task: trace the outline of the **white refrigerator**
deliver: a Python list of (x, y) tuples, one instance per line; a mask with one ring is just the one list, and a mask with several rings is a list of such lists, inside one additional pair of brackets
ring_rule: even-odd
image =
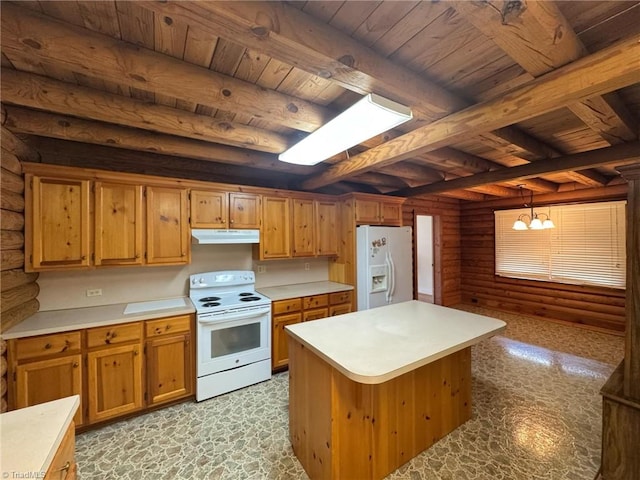
[(357, 310), (359, 311), (395, 303), (413, 300), (413, 272), (412, 249), (412, 236), (411, 227), (401, 227), (367, 226), (357, 226)]

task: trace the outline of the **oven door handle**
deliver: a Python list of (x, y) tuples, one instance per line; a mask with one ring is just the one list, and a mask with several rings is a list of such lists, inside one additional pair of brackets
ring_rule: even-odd
[(230, 321), (232, 320), (245, 319), (257, 317), (261, 316), (270, 312), (270, 307), (266, 307), (261, 309), (248, 312), (244, 312), (232, 314), (228, 314), (224, 313), (215, 315), (211, 317), (203, 318), (198, 318), (198, 323), (203, 324), (210, 324)]

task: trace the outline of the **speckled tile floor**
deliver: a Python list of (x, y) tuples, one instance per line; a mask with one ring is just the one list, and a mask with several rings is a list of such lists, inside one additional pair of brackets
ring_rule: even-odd
[[(387, 479), (461, 480), (504, 479), (593, 480), (599, 467), (601, 415), (600, 388), (623, 356), (623, 338), (547, 322), (541, 320), (461, 305), (464, 310), (500, 318), (508, 323), (505, 335), (495, 337), (473, 347), (473, 388), (474, 414), (471, 420), (390, 475)], [(77, 435), (77, 460), (80, 479), (239, 479), (307, 479), (306, 474), (293, 454), (288, 438), (288, 380), (285, 372), (269, 381), (199, 403), (185, 403)]]

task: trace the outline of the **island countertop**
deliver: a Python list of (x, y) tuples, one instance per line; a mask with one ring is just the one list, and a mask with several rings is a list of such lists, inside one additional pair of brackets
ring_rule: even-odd
[(507, 323), (493, 318), (414, 300), (289, 326), (285, 327), (289, 334), (322, 358), (348, 378), (359, 383), (370, 384), (382, 383), (477, 343), (505, 330)]
[(50, 465), (67, 429), (71, 423), (80, 403), (80, 399), (78, 395), (68, 397), (41, 404), (4, 413), (0, 417), (2, 447), (1, 452), (1, 458), (3, 478), (43, 478)]

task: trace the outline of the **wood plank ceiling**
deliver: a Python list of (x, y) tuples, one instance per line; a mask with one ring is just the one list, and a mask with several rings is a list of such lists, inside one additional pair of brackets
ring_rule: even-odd
[[(487, 1), (335, 1), (281, 2), (28, 1), (2, 3), (2, 123), (40, 151), (43, 161), (204, 179), (225, 182), (334, 193), (360, 191), (408, 196), (436, 193), (473, 201), (519, 195), (517, 184), (536, 192), (552, 192), (620, 183), (615, 166), (640, 160), (640, 1)], [(414, 120), (311, 168), (278, 162), (278, 154), (370, 91), (412, 107)]]

